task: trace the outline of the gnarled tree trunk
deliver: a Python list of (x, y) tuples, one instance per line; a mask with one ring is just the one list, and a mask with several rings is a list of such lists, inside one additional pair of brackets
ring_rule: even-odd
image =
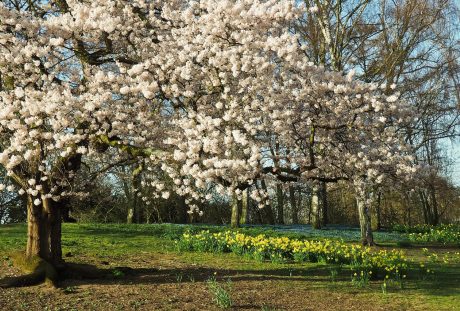
[(321, 184), (321, 213), (322, 217), (321, 221), (323, 226), (325, 226), (329, 223), (328, 214), (328, 206), (327, 187), (327, 183), (323, 182)]
[(376, 208), (376, 228), (377, 230), (381, 230), (382, 226), (381, 221), (381, 213), (382, 197), (382, 193), (380, 190), (377, 195)]
[[(292, 223), (294, 224), (298, 224), (299, 220), (298, 219), (298, 203), (295, 196), (295, 189), (291, 184), (289, 187), (289, 193), (291, 205), (292, 219)], [(300, 196), (300, 190), (299, 192), (299, 198)]]
[(241, 203), (241, 207), (240, 224), (244, 224), (248, 223), (249, 219), (249, 211), (248, 213), (249, 208), (249, 204), (250, 198), (248, 194), (248, 189), (245, 189), (243, 192), (243, 197)]
[[(265, 216), (264, 219), (268, 224), (273, 225), (275, 224), (275, 218), (273, 210), (271, 204), (268, 204), (263, 208)], [(268, 193), (268, 191), (266, 183), (264, 179), (262, 179), (261, 182), (261, 186), (263, 190), (267, 193)]]
[(360, 194), (356, 197), (358, 209), (360, 226), (362, 244), (365, 245), (371, 246), (375, 245), (371, 226), (370, 207), (368, 196)]
[(314, 185), (312, 189), (311, 206), (311, 223), (313, 228), (316, 229), (320, 229), (321, 227), (320, 207), (319, 206), (319, 190), (318, 186)]
[(277, 223), (282, 224), (284, 224), (284, 193), (282, 185), (279, 183), (278, 182), (276, 186), (277, 200)]
[(26, 251), (26, 257), (30, 258), (34, 257), (38, 257), (54, 265), (58, 265), (62, 263), (61, 226), (61, 212), (59, 204), (49, 199), (43, 199), (39, 205), (35, 205), (32, 197), (28, 197), (27, 201), (28, 221), (28, 235)]
[(237, 195), (233, 195), (231, 205), (232, 210), (231, 219), (231, 227), (233, 227), (235, 228), (240, 226), (240, 206), (239, 201), (236, 196)]

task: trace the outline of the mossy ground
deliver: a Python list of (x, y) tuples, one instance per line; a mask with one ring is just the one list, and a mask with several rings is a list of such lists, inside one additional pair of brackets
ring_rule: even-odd
[[(214, 274), (219, 282), (226, 282), (230, 277), (232, 285), (231, 295), (234, 303), (233, 310), (346, 310), (350, 309), (373, 310), (460, 310), (460, 262), (454, 261), (441, 265), (432, 263), (436, 273), (428, 278), (415, 274), (409, 274), (402, 290), (398, 284), (389, 284), (387, 294), (381, 291), (382, 280), (371, 281), (365, 288), (353, 287), (349, 270), (344, 269), (334, 278), (330, 266), (322, 263), (282, 263), (260, 262), (233, 254), (180, 253), (175, 250), (174, 241), (186, 230), (198, 231), (204, 227), (194, 227), (167, 225), (125, 225), (65, 224), (63, 230), (63, 251), (66, 261), (75, 264), (90, 264), (102, 276), (91, 279), (78, 278), (76, 274), (70, 279), (63, 281), (58, 289), (45, 285), (20, 288), (0, 289), (0, 310), (213, 310), (217, 309), (206, 282)], [(26, 229), (24, 225), (0, 226), (0, 278), (20, 274), (19, 270), (13, 266), (12, 254), (25, 247)], [(329, 230), (310, 233), (283, 232), (256, 228), (244, 229), (249, 233), (287, 234), (293, 237), (305, 236), (318, 238), (335, 236), (353, 242), (355, 233), (337, 229), (334, 236)], [(397, 248), (404, 236), (382, 233), (376, 237), (383, 247)], [(404, 248), (415, 264), (427, 260), (427, 256), (422, 249), (423, 245), (411, 245)], [(459, 247), (435, 246), (429, 245), (430, 253), (437, 253), (441, 259), (444, 253), (460, 251)], [(222, 230), (222, 227), (205, 227), (210, 230)]]

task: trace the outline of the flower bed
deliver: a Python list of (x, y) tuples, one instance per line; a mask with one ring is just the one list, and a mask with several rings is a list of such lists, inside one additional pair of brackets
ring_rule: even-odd
[(177, 243), (179, 250), (184, 251), (219, 252), (233, 252), (240, 255), (245, 255), (261, 261), (269, 260), (275, 262), (293, 261), (300, 262), (321, 262), (338, 265), (349, 265), (354, 272), (369, 274), (374, 278), (389, 278), (400, 280), (405, 277), (408, 267), (408, 262), (402, 251), (394, 250), (390, 251), (384, 250), (375, 251), (368, 247), (344, 243), (340, 241), (328, 240), (315, 241), (291, 239), (284, 237), (268, 237), (264, 235), (250, 236), (239, 232), (229, 231), (214, 233), (206, 231), (195, 234), (185, 233)]
[(409, 240), (413, 242), (426, 243), (431, 243), (454, 244), (460, 244), (460, 226), (450, 224), (452, 225), (446, 225), (434, 226), (423, 232), (413, 233), (408, 234)]

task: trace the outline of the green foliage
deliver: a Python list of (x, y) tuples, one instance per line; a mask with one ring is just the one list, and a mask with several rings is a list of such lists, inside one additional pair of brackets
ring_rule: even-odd
[(410, 226), (399, 224), (394, 224), (391, 229), (393, 232), (404, 233), (424, 233), (429, 232), (432, 227), (433, 229), (433, 226), (422, 224), (424, 225), (418, 225)]
[(387, 281), (385, 278), (381, 286), (382, 292), (383, 294), (387, 294), (388, 292), (388, 288)]
[(460, 245), (460, 225), (456, 224), (448, 224), (446, 225), (440, 225), (436, 226), (426, 225), (418, 225), (409, 227), (404, 225), (395, 225), (392, 229), (394, 232), (405, 233), (407, 234), (409, 241), (413, 242), (422, 243), (433, 243), (452, 244), (456, 244)]
[(177, 273), (176, 274), (176, 279), (177, 283), (181, 283), (183, 279), (183, 273), (181, 272)]
[(116, 269), (112, 270), (112, 275), (116, 278), (123, 278), (125, 275), (125, 273), (119, 269)]
[(329, 270), (330, 272), (330, 277), (332, 282), (336, 282), (337, 278), (340, 273), (342, 269), (342, 266), (338, 265), (332, 265)]
[[(185, 287), (190, 286), (201, 290), (199, 283), (201, 272), (196, 270), (197, 266), (216, 271), (224, 277), (228, 271), (237, 271), (240, 277), (232, 281), (236, 284), (247, 277), (256, 279), (255, 284), (262, 285), (267, 278), (273, 280), (273, 286), (285, 286), (289, 289), (295, 284), (306, 284), (313, 294), (320, 294), (326, 300), (330, 298), (324, 294), (324, 290), (353, 299), (364, 299), (385, 304), (391, 296), (391, 307), (398, 309), (411, 309), (414, 305), (408, 303), (407, 296), (416, 297), (418, 308), (425, 310), (454, 310), (458, 304), (458, 273), (460, 265), (460, 250), (438, 245), (433, 248), (412, 247), (406, 251), (408, 259), (407, 278), (402, 274), (404, 292), (395, 274), (386, 279), (386, 271), (379, 272), (376, 277), (374, 269), (369, 282), (369, 287), (373, 292), (365, 288), (365, 297), (356, 294), (356, 290), (351, 286), (350, 277), (353, 273), (367, 269), (367, 262), (340, 265), (333, 262), (325, 256), (319, 256), (317, 252), (303, 252), (295, 253), (284, 262), (273, 263), (267, 253), (243, 253), (242, 257), (235, 255), (229, 248), (226, 253), (194, 252), (177, 252), (177, 242), (181, 242), (183, 233), (196, 234), (204, 229), (214, 233), (230, 231), (235, 232), (224, 226), (183, 225), (67, 224), (63, 224), (63, 232), (64, 254), (71, 252), (73, 256), (65, 259), (71, 263), (93, 263), (109, 262), (111, 266), (97, 266), (109, 272), (116, 266), (127, 266), (135, 268), (140, 260), (153, 269), (164, 262), (179, 262), (169, 271), (168, 278), (171, 288)], [(0, 269), (13, 263), (12, 252), (17, 249), (24, 250), (26, 236), (26, 225), (1, 225), (0, 230)], [(74, 295), (67, 295), (65, 301), (70, 303), (66, 310), (107, 309), (107, 304), (96, 305), (98, 300), (87, 290), (83, 289)], [(283, 238), (283, 232), (270, 226), (266, 228), (245, 228), (239, 231), (247, 235), (256, 236), (263, 233), (266, 238)], [(323, 234), (329, 234), (329, 230), (319, 230), (316, 234), (318, 244), (339, 242), (352, 247), (352, 243), (324, 239)], [(283, 309), (283, 305), (273, 301), (258, 301), (259, 310), (266, 303), (266, 310)], [(26, 301), (29, 305), (27, 309), (39, 309), (40, 300), (21, 296), (18, 301)], [(133, 305), (114, 301), (109, 308), (115, 310), (133, 309)], [(393, 233), (386, 241), (394, 241), (406, 239), (406, 234)], [(306, 234), (289, 234), (289, 240), (297, 240), (305, 242)], [(179, 271), (183, 273), (181, 284), (174, 286), (176, 282), (175, 276)], [(384, 281), (387, 285), (388, 297), (382, 296)], [(189, 275), (194, 275), (197, 280), (195, 284), (182, 284), (193, 280)], [(143, 289), (146, 285), (141, 282), (132, 288)], [(151, 292), (145, 289), (145, 299), (149, 301)], [(337, 233), (341, 237), (348, 235), (350, 231), (345, 229), (343, 234)], [(308, 283), (315, 278), (314, 288)], [(253, 260), (257, 254), (261, 256), (259, 261)], [(157, 309), (167, 309), (167, 307), (157, 305)], [(373, 253), (383, 248), (370, 249)], [(138, 302), (139, 298), (135, 296), (132, 301)], [(104, 278), (108, 275), (104, 273), (99, 277)], [(67, 287), (75, 284), (66, 282)], [(80, 300), (86, 294), (88, 299)], [(130, 274), (129, 283), (134, 279)], [(333, 285), (330, 280), (336, 277)], [(333, 271), (337, 267), (337, 276)], [(31, 298), (36, 296), (30, 292)], [(283, 252), (284, 256), (290, 252)]]
[(62, 290), (65, 294), (69, 294), (76, 293), (77, 291), (77, 287), (73, 286), (69, 286), (62, 289)]
[(434, 227), (430, 227), (428, 231), (415, 233), (409, 233), (409, 239), (414, 242), (429, 243), (455, 244), (460, 245), (460, 226), (451, 224), (449, 225), (442, 225)]
[(360, 271), (354, 272), (352, 276), (352, 284), (357, 287), (359, 288), (363, 288), (368, 286), (369, 284), (369, 280), (371, 279), (372, 271), (362, 270)]
[(232, 307), (233, 303), (231, 298), (231, 294), (230, 294), (232, 286), (230, 278), (227, 282), (225, 286), (218, 283), (214, 274), (214, 276), (210, 277), (207, 282), (209, 290), (213, 296), (213, 300), (219, 308), (223, 309), (227, 309), (231, 307)]
[(239, 232), (231, 231), (212, 233), (207, 230), (200, 233), (194, 234), (185, 233), (177, 243), (178, 247), (182, 250), (205, 252), (233, 252), (239, 255), (244, 254), (260, 261), (268, 260), (275, 263), (282, 263), (287, 261), (306, 262), (319, 262), (336, 265), (350, 265), (354, 271), (362, 271), (382, 277), (389, 275), (397, 279), (408, 270), (408, 261), (402, 251), (395, 250), (389, 251), (385, 250), (375, 251), (370, 248), (331, 240), (314, 241), (291, 239), (284, 237), (268, 237), (264, 235), (250, 236)]

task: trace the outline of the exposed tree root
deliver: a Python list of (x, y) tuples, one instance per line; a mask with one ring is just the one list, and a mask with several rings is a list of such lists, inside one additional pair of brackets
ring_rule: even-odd
[(53, 265), (38, 257), (27, 257), (22, 253), (18, 252), (10, 255), (14, 265), (27, 274), (16, 277), (10, 277), (0, 280), (0, 287), (5, 288), (30, 286), (39, 284), (45, 282), (53, 286), (57, 286), (59, 271), (60, 265)]
[(21, 287), (31, 286), (40, 284), (44, 282), (46, 278), (46, 273), (42, 270), (36, 272), (21, 276), (15, 277), (8, 277), (1, 280), (0, 281), (0, 288), (4, 288)]
[[(0, 288), (23, 287), (37, 285), (42, 283), (46, 283), (54, 287), (59, 287), (59, 283), (66, 279), (101, 279), (113, 276), (112, 269), (100, 269), (91, 265), (83, 264), (67, 263), (63, 262), (59, 264), (52, 264), (38, 257), (27, 258), (23, 253), (14, 253), (9, 256), (12, 260), (14, 265), (26, 274), (16, 277), (8, 277), (0, 280)], [(115, 269), (117, 269), (125, 273), (129, 273), (131, 269), (126, 267), (120, 267)]]
[(362, 240), (362, 245), (365, 246), (370, 246), (370, 247), (374, 246), (378, 246), (374, 241)]

